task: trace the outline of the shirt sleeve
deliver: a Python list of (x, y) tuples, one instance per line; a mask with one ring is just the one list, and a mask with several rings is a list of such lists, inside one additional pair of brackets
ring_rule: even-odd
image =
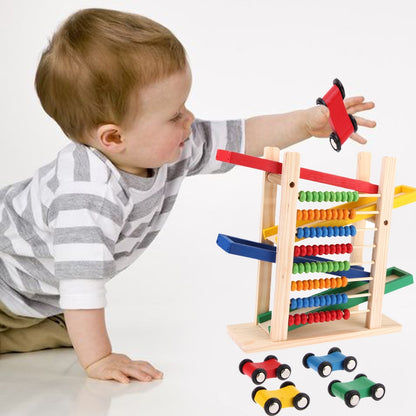
[(212, 121), (197, 120), (192, 124), (192, 133), (190, 138), (191, 150), (191, 162), (188, 176), (199, 174), (212, 173), (222, 173), (231, 169), (234, 165), (222, 162), (216, 160), (216, 154), (218, 149), (222, 149), (237, 152), (244, 152), (245, 144), (244, 120)]
[(109, 185), (86, 182), (75, 182), (60, 186), (50, 208), (48, 218), (53, 237), (54, 273), (59, 282), (60, 300), (60, 308), (65, 309), (93, 309), (105, 307), (105, 283), (116, 274), (116, 268), (114, 256), (115, 244), (118, 239), (121, 229), (123, 220), (123, 211), (117, 198)]

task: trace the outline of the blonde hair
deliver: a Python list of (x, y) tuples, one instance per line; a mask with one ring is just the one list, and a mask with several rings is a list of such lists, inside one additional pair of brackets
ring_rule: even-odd
[(83, 141), (83, 136), (94, 127), (108, 123), (121, 124), (126, 121), (133, 96), (141, 88), (185, 68), (187, 62), (185, 49), (176, 37), (165, 27), (143, 16), (111, 10), (99, 9), (85, 9), (77, 12), (69, 17), (55, 33), (41, 57), (36, 73), (35, 84), (40, 101), (46, 113), (54, 119), (69, 138), (78, 141)]

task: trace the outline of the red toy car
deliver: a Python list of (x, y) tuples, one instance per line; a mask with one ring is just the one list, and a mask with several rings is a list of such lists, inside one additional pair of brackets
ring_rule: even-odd
[(338, 79), (334, 79), (332, 88), (325, 94), (323, 98), (319, 98), (316, 100), (316, 104), (325, 105), (330, 110), (330, 117), (329, 122), (333, 131), (330, 136), (330, 142), (335, 151), (339, 152), (343, 143), (349, 138), (352, 133), (356, 132), (358, 127), (355, 119), (352, 115), (347, 113), (343, 100), (345, 97), (345, 91), (343, 85)]
[(285, 380), (290, 377), (291, 369), (289, 365), (285, 364), (281, 364), (274, 355), (270, 355), (265, 358), (263, 362), (255, 363), (249, 359), (242, 360), (239, 366), (240, 372), (250, 377), (254, 383), (258, 385), (263, 383), (267, 378), (272, 378), (276, 377), (282, 380)]

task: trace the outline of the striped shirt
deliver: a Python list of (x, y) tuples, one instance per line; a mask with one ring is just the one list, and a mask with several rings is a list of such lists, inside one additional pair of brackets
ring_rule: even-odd
[(136, 260), (157, 236), (174, 204), (183, 179), (190, 175), (225, 172), (233, 166), (216, 161), (215, 156), (218, 147), (241, 152), (245, 143), (243, 121), (210, 122), (198, 120), (193, 123), (190, 139), (185, 142), (179, 160), (156, 169), (152, 177), (144, 178), (118, 170), (99, 150), (77, 143), (70, 143), (59, 153), (54, 161), (36, 171), (35, 175), (31, 178), (0, 189), (0, 300), (15, 314), (32, 317), (45, 317), (60, 313), (65, 309), (92, 309), (105, 307), (105, 283)]

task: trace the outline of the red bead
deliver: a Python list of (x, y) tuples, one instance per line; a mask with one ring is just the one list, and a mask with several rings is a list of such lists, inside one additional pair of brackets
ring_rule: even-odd
[(345, 246), (347, 246), (347, 253), (352, 253), (353, 249), (353, 248), (352, 244), (349, 243)]
[(350, 311), (349, 309), (345, 309), (343, 312), (343, 316), (345, 320), (349, 319), (351, 314), (350, 315)]
[(308, 323), (311, 324), (315, 322), (314, 318), (314, 314), (313, 313), (309, 313), (311, 314), (308, 314)]
[(304, 256), (306, 256), (307, 250), (306, 251), (306, 246), (301, 246), (301, 254), (302, 258)]
[(334, 254), (335, 252), (335, 246), (336, 245), (332, 244), (330, 246), (330, 254)]
[(308, 256), (312, 256), (313, 254), (313, 247), (311, 246), (307, 246), (307, 254)]
[(319, 254), (319, 247), (316, 245), (314, 245), (313, 248), (313, 255), (315, 256)]
[(299, 314), (295, 314), (294, 317), (294, 321), (295, 325), (300, 325), (301, 323), (301, 318)]
[(325, 250), (324, 246), (322, 245), (320, 245), (319, 248), (319, 253), (320, 255), (324, 254)]
[(293, 315), (289, 315), (288, 326), (293, 326), (294, 324), (294, 319)]
[(307, 324), (308, 320), (308, 318), (306, 314), (301, 314), (301, 323), (303, 324)]
[(299, 246), (295, 246), (294, 249), (294, 257), (299, 257), (300, 255), (300, 250)]
[(341, 320), (343, 318), (343, 314), (342, 310), (338, 310), (340, 309), (336, 310), (337, 317), (336, 315), (337, 320)]

